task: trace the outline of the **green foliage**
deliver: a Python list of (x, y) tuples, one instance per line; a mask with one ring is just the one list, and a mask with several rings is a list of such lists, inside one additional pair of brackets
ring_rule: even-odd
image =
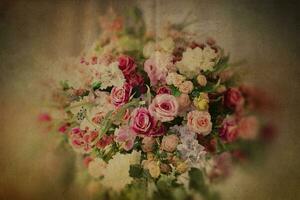
[(222, 57), (219, 61), (214, 67), (214, 71), (213, 69), (212, 73), (218, 73), (225, 70), (226, 69), (230, 66), (228, 63), (230, 56), (229, 58), (229, 54), (228, 56)]
[(190, 189), (191, 189), (199, 193), (204, 199), (211, 200), (217, 200), (219, 199), (219, 195), (216, 193), (210, 191), (208, 185), (205, 184), (205, 182), (203, 174), (199, 169), (195, 168), (191, 168), (191, 169), (189, 172), (189, 176), (190, 180), (189, 185)]
[(131, 177), (136, 178), (142, 178), (143, 174), (143, 169), (141, 165), (137, 164), (133, 165), (130, 165), (130, 168), (129, 173)]
[(154, 192), (152, 199), (157, 200), (155, 199), (170, 200), (180, 200), (191, 199), (191, 198), (187, 193), (187, 192), (183, 186), (177, 183), (176, 184), (176, 180), (174, 176), (161, 175), (160, 179), (156, 182), (157, 190), (155, 191)]
[(67, 80), (63, 80), (65, 81), (60, 81), (60, 85), (64, 91), (65, 91), (71, 88)]
[(125, 33), (136, 37), (140, 37), (140, 38), (144, 36), (146, 28), (142, 11), (139, 8), (135, 7), (131, 9), (130, 9), (127, 14), (126, 19)]
[(124, 191), (120, 194), (120, 200), (133, 200), (150, 199), (148, 198), (147, 197), (147, 193), (148, 189), (147, 186), (147, 182), (144, 180), (135, 180), (132, 184), (128, 185)]
[(92, 86), (93, 90), (96, 90), (100, 88), (101, 86), (101, 82), (97, 82), (99, 81), (92, 83)]
[(171, 92), (171, 94), (176, 97), (180, 96), (181, 94), (181, 93), (178, 88), (173, 85), (170, 86)]

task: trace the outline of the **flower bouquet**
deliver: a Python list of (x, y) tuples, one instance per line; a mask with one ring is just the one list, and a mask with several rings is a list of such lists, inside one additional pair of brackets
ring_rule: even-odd
[(63, 113), (63, 117), (54, 120), (51, 115), (41, 115), (41, 120), (54, 122), (53, 129), (61, 134), (62, 141), (75, 151), (85, 164), (90, 178), (100, 183), (104, 189), (97, 194), (99, 198), (112, 199), (189, 199), (194, 198), (219, 199), (219, 195), (211, 189), (210, 185), (229, 175), (233, 164), (250, 158), (257, 147), (263, 145), (269, 135), (269, 122), (258, 117), (262, 109), (266, 104), (259, 90), (241, 83), (233, 68), (236, 64), (230, 64), (228, 55), (211, 38), (204, 42), (197, 41), (194, 35), (184, 31), (184, 24), (167, 25), (160, 36), (145, 32), (145, 24), (142, 19), (142, 13), (136, 8), (126, 20), (111, 13), (108, 18), (101, 17), (102, 35), (73, 65), (71, 77), (81, 77), (73, 81), (62, 81), (59, 89), (54, 92), (53, 99), (57, 104), (57, 110)]

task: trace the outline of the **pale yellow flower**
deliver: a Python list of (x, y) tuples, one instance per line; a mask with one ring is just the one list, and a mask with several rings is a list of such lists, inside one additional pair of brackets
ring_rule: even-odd
[(208, 110), (209, 104), (209, 99), (207, 93), (200, 93), (198, 97), (195, 98), (193, 102), (197, 109), (200, 110)]

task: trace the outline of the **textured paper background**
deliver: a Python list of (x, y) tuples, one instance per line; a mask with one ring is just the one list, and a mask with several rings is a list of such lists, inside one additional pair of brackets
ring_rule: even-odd
[(148, 25), (159, 32), (159, 24), (165, 20), (176, 21), (181, 20), (189, 11), (199, 22), (190, 28), (199, 33), (199, 37), (204, 38), (208, 36), (214, 37), (232, 56), (233, 61), (247, 58), (247, 63), (244, 67), (247, 71), (246, 79), (273, 91), (274, 99), (281, 106), (274, 116), (279, 127), (279, 136), (276, 142), (269, 148), (264, 163), (249, 169), (237, 169), (232, 178), (217, 186), (218, 190), (222, 192), (224, 199), (232, 200), (249, 199), (270, 199), (300, 199), (299, 122), (300, 116), (299, 109), (300, 73), (298, 56), (300, 28), (297, 1), (242, 1), (232, 0), (214, 1), (210, 0), (194, 1), (86, 1), (57, 0), (53, 1), (15, 1), (0, 1), (0, 61), (1, 65), (0, 82), (1, 99), (0, 132), (0, 168), (1, 172), (0, 187), (0, 199), (89, 199), (89, 190), (81, 185), (77, 179), (74, 183), (69, 183), (64, 178), (69, 170), (71, 154), (53, 150), (52, 138), (41, 132), (36, 123), (36, 116), (42, 110), (40, 96), (47, 91), (40, 86), (41, 79), (56, 78), (60, 77), (60, 70), (59, 61), (71, 56), (75, 56), (96, 37), (99, 31), (98, 24), (98, 16), (103, 13), (108, 6), (113, 5), (121, 14), (126, 8), (137, 4), (144, 10)]

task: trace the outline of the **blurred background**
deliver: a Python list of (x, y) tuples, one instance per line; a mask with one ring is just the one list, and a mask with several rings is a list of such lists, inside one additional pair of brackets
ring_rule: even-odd
[(269, 146), (263, 162), (249, 168), (237, 168), (231, 178), (216, 186), (225, 200), (253, 199), (258, 200), (289, 200), (300, 199), (299, 123), (300, 117), (299, 104), (300, 100), (299, 37), (300, 32), (299, 3), (295, 0), (286, 1), (256, 0), (224, 0), (220, 1), (202, 0), (166, 0), (124, 1), (60, 0), (44, 1), (32, 0), (20, 1), (0, 0), (0, 90), (1, 94), (0, 103), (1, 110), (0, 119), (0, 168), (1, 172), (0, 185), (0, 199), (90, 199), (93, 187), (84, 185), (78, 176), (71, 176), (70, 172), (83, 173), (72, 164), (77, 162), (71, 152), (55, 148), (55, 139), (44, 132), (36, 120), (37, 116), (43, 109), (42, 95), (48, 92), (41, 84), (42, 80), (54, 79), (60, 76), (60, 61), (70, 57), (75, 57), (99, 35), (99, 18), (111, 5), (119, 14), (124, 14), (125, 10), (136, 5), (144, 11), (148, 28), (157, 31), (162, 23), (167, 21), (176, 22), (181, 21), (189, 12), (191, 18), (198, 21), (187, 29), (197, 32), (200, 38), (212, 37), (231, 54), (232, 61), (247, 60), (243, 67), (246, 72), (246, 80), (271, 91), (278, 106), (277, 111), (272, 114), (278, 128), (278, 136), (275, 142)]

